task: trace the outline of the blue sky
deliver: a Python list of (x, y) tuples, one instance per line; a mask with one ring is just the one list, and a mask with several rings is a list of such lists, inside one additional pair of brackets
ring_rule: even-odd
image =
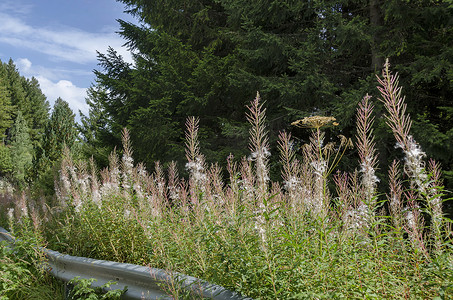
[(26, 77), (36, 77), (51, 106), (59, 96), (69, 103), (74, 112), (78, 114), (79, 109), (83, 114), (88, 114), (88, 108), (85, 102), (86, 90), (95, 79), (92, 69), (98, 69), (96, 50), (104, 54), (109, 45), (117, 50), (127, 61), (131, 62), (131, 57), (123, 45), (125, 41), (116, 33), (119, 29), (118, 19), (136, 22), (131, 17), (123, 12), (125, 8), (123, 4), (112, 0), (0, 0), (0, 61), (7, 62), (12, 57), (21, 74)]

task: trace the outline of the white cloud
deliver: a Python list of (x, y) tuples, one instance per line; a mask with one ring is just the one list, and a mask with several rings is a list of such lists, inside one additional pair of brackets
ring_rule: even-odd
[(123, 56), (126, 61), (133, 62), (130, 54), (123, 46), (124, 40), (114, 32), (89, 32), (71, 27), (50, 28), (40, 27), (34, 27), (27, 24), (18, 17), (5, 13), (0, 13), (0, 42), (8, 44), (16, 47), (27, 48), (49, 55), (56, 60), (67, 61), (81, 64), (97, 62), (97, 55), (96, 51), (105, 52), (109, 45), (117, 50), (119, 54)]
[[(97, 51), (104, 53), (110, 45), (128, 62), (132, 63), (132, 58), (129, 52), (122, 46), (125, 41), (115, 33), (113, 28), (97, 28), (95, 32), (90, 32), (73, 27), (58, 25), (52, 22), (52, 27), (42, 26), (36, 26), (28, 21), (33, 12), (33, 4), (25, 4), (20, 0), (0, 0), (0, 45), (5, 44), (19, 48), (21, 53), (35, 53), (28, 56), (15, 59), (15, 63), (21, 74), (26, 77), (35, 77), (39, 82), (42, 91), (52, 105), (59, 96), (68, 103), (76, 115), (80, 111), (87, 116), (89, 108), (85, 101), (87, 88), (79, 86), (94, 77), (91, 69), (97, 62)], [(32, 64), (30, 57), (43, 57), (43, 55), (36, 55), (36, 53), (44, 54), (50, 60), (59, 64), (52, 64), (51, 68), (42, 66), (43, 62), (38, 62), (38, 65)]]
[(70, 107), (77, 116), (79, 110), (86, 115), (88, 114), (88, 107), (85, 100), (87, 89), (75, 86), (71, 81), (67, 80), (60, 80), (57, 82), (53, 82), (47, 78), (40, 76), (35, 77), (39, 82), (42, 91), (46, 96), (52, 105), (58, 97), (62, 98), (64, 100), (68, 103)]
[(84, 115), (88, 115), (89, 108), (85, 100), (87, 93), (87, 88), (79, 87), (69, 80), (63, 79), (58, 80), (52, 79), (56, 76), (49, 77), (44, 74), (54, 74), (54, 70), (41, 67), (35, 67), (29, 59), (25, 58), (20, 58), (15, 61), (15, 63), (21, 75), (28, 77), (34, 76), (39, 82), (41, 90), (51, 105), (55, 102), (58, 97), (59, 97), (66, 101), (77, 116), (80, 110)]
[(19, 59), (15, 61), (15, 63), (17, 67), (20, 71), (20, 72), (24, 74), (28, 74), (30, 72), (32, 64), (30, 60), (26, 58), (19, 58)]
[(32, 62), (27, 58), (18, 58), (14, 60), (15, 64), (19, 71), (22, 76), (29, 77), (35, 76), (34, 77), (40, 76), (50, 79), (48, 80), (56, 81), (65, 78), (65, 79), (72, 78), (73, 76), (90, 77), (94, 77), (93, 72), (81, 69), (73, 68), (50, 68), (32, 64)]

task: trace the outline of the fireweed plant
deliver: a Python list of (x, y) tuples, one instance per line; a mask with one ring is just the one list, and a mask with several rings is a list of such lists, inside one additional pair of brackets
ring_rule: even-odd
[[(282, 167), (282, 182), (270, 182), (268, 160), (271, 154), (266, 129), (265, 109), (258, 94), (248, 107), (247, 119), (250, 124), (250, 156), (236, 160), (231, 154), (227, 159), (228, 182), (224, 182), (219, 165), (206, 163), (198, 142), (198, 118), (187, 119), (186, 151), (188, 179), (179, 178), (175, 162), (165, 171), (158, 162), (150, 175), (142, 164), (134, 164), (128, 130), (123, 131), (123, 153), (121, 158), (114, 152), (110, 155), (108, 168), (99, 171), (92, 162), (74, 162), (67, 152), (62, 163), (59, 177), (56, 181), (57, 204), (45, 211), (37, 226), (44, 229), (50, 248), (74, 255), (145, 265), (195, 276), (257, 299), (328, 299), (332, 298), (365, 299), (451, 298), (453, 294), (453, 261), (450, 222), (442, 216), (442, 190), (439, 165), (432, 161), (424, 162), (425, 155), (410, 133), (410, 121), (396, 75), (391, 74), (387, 63), (379, 80), (380, 98), (387, 110), (387, 120), (405, 157), (404, 161), (394, 161), (389, 168), (389, 195), (378, 195), (376, 191), (380, 182), (376, 175), (378, 163), (373, 134), (373, 103), (367, 94), (359, 104), (357, 111), (357, 131), (355, 144), (358, 149), (360, 168), (351, 174), (337, 170), (338, 161), (353, 141), (341, 136), (337, 145), (324, 142), (324, 129), (337, 121), (332, 117), (313, 116), (292, 123), (312, 131), (310, 142), (297, 154), (289, 133), (281, 132), (278, 143)], [(182, 297), (176, 283), (167, 287), (175, 299)], [(335, 182), (336, 191), (328, 191), (328, 180)], [(404, 182), (402, 171), (410, 178)]]

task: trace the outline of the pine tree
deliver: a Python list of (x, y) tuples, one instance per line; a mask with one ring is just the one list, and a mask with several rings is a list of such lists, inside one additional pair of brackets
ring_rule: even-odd
[(49, 171), (52, 166), (62, 157), (64, 147), (71, 149), (75, 142), (77, 134), (74, 114), (70, 108), (68, 103), (60, 98), (58, 98), (55, 102), (51, 116), (45, 127), (44, 136), (42, 146), (38, 147), (36, 153), (36, 157), (33, 163), (34, 172), (35, 176), (39, 176), (39, 175)]
[(44, 127), (49, 117), (49, 104), (45, 96), (40, 89), (39, 84), (36, 78), (28, 79), (20, 75), (13, 61), (9, 60), (8, 64), (0, 62), (0, 73), (3, 73), (5, 77), (7, 91), (13, 109), (11, 112), (11, 118), (14, 122), (15, 116), (14, 110), (20, 110), (29, 127), (29, 134), (34, 146), (37, 147), (42, 141), (44, 131)]
[(2, 68), (0, 64), (0, 138), (3, 144), (6, 136), (6, 131), (10, 128), (12, 124), (12, 120), (11, 116), (13, 108), (10, 98), (9, 93), (7, 86), (7, 75), (3, 68)]
[(78, 128), (82, 138), (82, 151), (86, 157), (93, 157), (97, 162), (99, 166), (106, 167), (108, 163), (108, 156), (113, 150), (115, 142), (108, 139), (112, 137), (106, 129), (109, 123), (99, 101), (95, 101), (94, 99), (100, 99), (105, 97), (107, 92), (100, 85), (93, 85), (88, 89), (86, 101), (89, 107), (89, 114), (86, 116), (80, 112), (81, 118), (81, 124)]
[(41, 91), (39, 84), (36, 78), (32, 77), (31, 79), (27, 79), (23, 78), (22, 82), (25, 94), (25, 97), (28, 109), (29, 109), (27, 115), (24, 115), (29, 125), (30, 131), (30, 136), (32, 140), (35, 147), (39, 145), (42, 141), (44, 134), (44, 129), (46, 124), (49, 117), (49, 113), (50, 107), (45, 95)]
[(45, 136), (43, 145), (47, 156), (50, 160), (55, 161), (61, 158), (64, 146), (71, 148), (75, 142), (77, 133), (76, 131), (75, 116), (67, 102), (60, 98), (58, 98), (54, 105), (51, 117), (45, 128)]
[(15, 181), (19, 187), (23, 187), (26, 182), (26, 178), (32, 165), (33, 153), (33, 145), (30, 138), (27, 122), (23, 117), (21, 111), (18, 111), (15, 123), (11, 130), (11, 147), (10, 147), (12, 163), (13, 167), (12, 176)]

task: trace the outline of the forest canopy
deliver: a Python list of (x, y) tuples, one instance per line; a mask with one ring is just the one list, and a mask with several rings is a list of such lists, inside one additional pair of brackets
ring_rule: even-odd
[[(451, 185), (453, 158), (453, 28), (453, 6), (451, 1), (332, 1), (214, 0), (192, 1), (183, 0), (165, 1), (121, 0), (127, 12), (139, 21), (139, 25), (119, 20), (121, 34), (134, 58), (134, 64), (127, 63), (112, 47), (105, 53), (99, 53), (99, 70), (95, 71), (96, 81), (90, 89), (88, 99), (90, 114), (82, 117), (82, 133), (87, 144), (86, 151), (105, 163), (107, 155), (115, 146), (120, 147), (120, 130), (125, 127), (130, 129), (135, 159), (144, 162), (151, 169), (156, 159), (165, 164), (172, 160), (184, 161), (184, 124), (187, 117), (193, 115), (200, 117), (200, 138), (207, 161), (224, 161), (231, 152), (237, 157), (244, 155), (247, 143), (245, 105), (259, 91), (267, 109), (271, 141), (275, 141), (279, 130), (291, 131), (301, 144), (308, 138), (303, 131), (291, 127), (291, 121), (313, 115), (335, 116), (340, 125), (331, 130), (331, 135), (354, 136), (354, 116), (357, 105), (365, 94), (377, 95), (375, 75), (380, 73), (385, 58), (389, 58), (393, 70), (398, 72), (408, 105), (407, 110), (413, 120), (413, 133), (429, 156), (433, 157), (442, 164), (448, 184)], [(372, 98), (377, 113), (375, 133), (381, 162), (390, 162), (395, 156), (394, 143), (382, 117), (383, 107), (376, 98)], [(345, 158), (344, 164), (353, 167), (352, 160)], [(385, 173), (387, 167), (381, 166), (379, 172)]]

